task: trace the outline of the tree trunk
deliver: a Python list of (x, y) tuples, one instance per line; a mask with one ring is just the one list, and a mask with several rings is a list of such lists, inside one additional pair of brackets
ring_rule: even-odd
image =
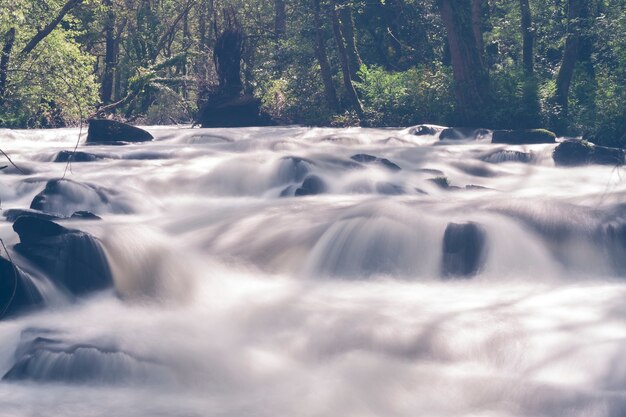
[(521, 30), (523, 38), (523, 65), (524, 71), (527, 76), (532, 76), (534, 73), (534, 32), (532, 28), (532, 17), (529, 2), (529, 0), (520, 0), (521, 24)]
[(277, 38), (283, 38), (286, 33), (286, 19), (287, 21), (286, 12), (286, 5), (285, 0), (274, 0), (275, 18), (274, 24), (275, 28), (274, 27), (275, 34)]
[(339, 15), (341, 23), (341, 28), (345, 38), (349, 62), (352, 76), (354, 79), (358, 79), (358, 72), (361, 67), (362, 63), (357, 47), (352, 9), (350, 5), (344, 5), (340, 8)]
[(488, 74), (484, 65), (473, 29), (471, 4), (464, 0), (440, 0), (440, 10), (447, 34), (453, 70), (457, 117), (459, 123), (471, 126), (476, 126), (489, 123), (491, 102), (491, 95)]
[(334, 111), (339, 111), (339, 104), (333, 80), (325, 44), (324, 35), (322, 26), (320, 0), (313, 0), (313, 5), (315, 32), (316, 37), (315, 42), (315, 52), (320, 68), (321, 75), (324, 87), (326, 101), (329, 108)]
[(363, 115), (363, 109), (353, 84), (351, 76), (351, 72), (349, 60), (345, 45), (344, 35), (341, 30), (341, 26), (335, 1), (333, 0), (331, 4), (332, 9), (331, 14), (333, 30), (338, 52), (340, 62), (342, 70), (342, 77), (348, 100), (353, 108), (361, 118)]
[(214, 50), (214, 61), (219, 83), (219, 95), (223, 98), (234, 98), (239, 96), (243, 90), (243, 83), (241, 77), (241, 64), (243, 52), (243, 46), (244, 36), (236, 20), (234, 19), (228, 21), (227, 25), (217, 38)]
[(7, 85), (8, 69), (15, 38), (16, 31), (15, 28), (10, 28), (5, 35), (4, 46), (2, 50), (2, 54), (0, 57), (0, 105), (2, 105)]
[(476, 46), (479, 52), (481, 59), (483, 55), (484, 50), (483, 31), (483, 23), (482, 12), (483, 0), (471, 0), (471, 9), (472, 29), (474, 37), (476, 42)]
[(538, 87), (538, 82), (534, 73), (534, 32), (532, 26), (532, 18), (529, 0), (520, 0), (520, 8), (521, 18), (520, 27), (523, 39), (522, 57), (524, 73), (524, 82), (522, 94), (522, 110), (521, 115), (518, 119), (520, 126), (526, 128), (539, 127), (540, 121), (540, 105)]
[(113, 99), (113, 94), (114, 74), (117, 61), (117, 40), (115, 36), (115, 15), (111, 0), (104, 0), (103, 5), (108, 8), (104, 22), (105, 36), (105, 56), (104, 69), (101, 82), (101, 100), (103, 104), (109, 104)]
[(569, 90), (576, 63), (578, 59), (580, 38), (580, 20), (584, 0), (569, 0), (567, 35), (564, 53), (561, 65), (557, 77), (556, 84), (555, 103), (561, 107), (561, 116), (567, 116), (568, 108)]

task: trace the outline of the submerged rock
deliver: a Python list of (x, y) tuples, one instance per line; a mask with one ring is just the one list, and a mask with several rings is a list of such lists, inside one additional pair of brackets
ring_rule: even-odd
[(33, 278), (13, 263), (7, 259), (0, 257), (0, 319), (8, 318), (40, 308), (44, 305), (44, 299), (34, 283)]
[(479, 128), (454, 127), (445, 129), (440, 133), (439, 140), (475, 140), (482, 139), (487, 136), (490, 132), (490, 130)]
[(398, 165), (385, 158), (380, 158), (372, 155), (366, 154), (358, 154), (351, 156), (352, 160), (360, 163), (369, 164), (377, 164), (382, 166), (389, 170), (394, 171), (399, 171), (402, 169)]
[(104, 159), (104, 158), (98, 155), (80, 151), (73, 152), (65, 150), (58, 153), (55, 158), (53, 162), (58, 163), (66, 163), (71, 160), (71, 162), (81, 163), (86, 162), (92, 162)]
[(326, 186), (321, 178), (315, 175), (309, 175), (304, 181), (301, 187), (295, 191), (295, 196), (305, 196), (321, 194), (326, 190)]
[(133, 143), (151, 141), (154, 137), (150, 133), (137, 127), (111, 120), (101, 119), (94, 119), (89, 122), (89, 128), (86, 143), (91, 144), (95, 143), (106, 144)]
[(8, 381), (58, 382), (77, 384), (82, 383), (95, 383), (114, 384), (128, 382), (140, 382), (162, 380), (169, 377), (165, 369), (160, 365), (122, 350), (113, 343), (100, 342), (77, 343), (64, 340), (63, 335), (56, 332), (42, 329), (26, 329), (21, 336), (21, 341), (15, 353), (15, 362), (2, 379)]
[(61, 286), (74, 295), (79, 295), (112, 287), (112, 275), (104, 252), (99, 242), (89, 234), (78, 230), (68, 229), (52, 221), (30, 216), (21, 216), (13, 223), (13, 228), (20, 238), (20, 243), (15, 246), (15, 250), (43, 272), (54, 283)]
[(484, 262), (486, 255), (486, 232), (481, 226), (473, 222), (469, 222), (461, 224), (453, 223), (448, 224), (444, 234), (443, 243), (443, 250), (442, 273), (444, 277), (452, 278), (457, 277), (470, 277), (477, 274)]
[(313, 161), (303, 158), (291, 156), (282, 158), (280, 164), (278, 171), (278, 179), (280, 183), (289, 182), (301, 182), (311, 170), (311, 168), (315, 165)]
[(625, 164), (625, 151), (621, 149), (604, 147), (595, 145), (589, 142), (578, 140), (568, 140), (558, 145), (553, 153), (553, 157), (554, 161), (557, 166), (577, 166), (589, 164), (615, 165), (616, 166)]
[(31, 209), (63, 217), (67, 217), (77, 211), (93, 211), (105, 205), (109, 205), (109, 193), (102, 188), (88, 184), (76, 182), (71, 180), (63, 179), (56, 179), (48, 181), (43, 191), (36, 195), (30, 205)]
[(611, 222), (602, 226), (601, 229), (601, 234), (608, 254), (616, 272), (623, 275), (626, 271), (626, 224), (622, 220), (617, 222)]
[(553, 132), (543, 129), (528, 129), (526, 130), (500, 130), (494, 131), (492, 138), (492, 143), (521, 145), (524, 144), (531, 144), (556, 143), (556, 136)]
[(508, 162), (515, 162), (528, 163), (533, 161), (534, 157), (532, 153), (527, 153), (518, 151), (504, 150), (500, 150), (481, 157), (480, 159), (485, 162), (496, 164)]

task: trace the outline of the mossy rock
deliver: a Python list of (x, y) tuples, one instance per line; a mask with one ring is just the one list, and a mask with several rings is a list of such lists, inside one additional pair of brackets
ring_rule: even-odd
[(526, 130), (498, 130), (493, 132), (492, 143), (520, 145), (527, 144), (531, 144), (556, 143), (556, 136), (553, 132), (543, 129), (528, 129)]
[(553, 153), (553, 158), (557, 166), (578, 166), (590, 164), (595, 164), (621, 166), (625, 164), (625, 151), (621, 149), (598, 146), (586, 141), (576, 140), (570, 140), (564, 142), (557, 146)]

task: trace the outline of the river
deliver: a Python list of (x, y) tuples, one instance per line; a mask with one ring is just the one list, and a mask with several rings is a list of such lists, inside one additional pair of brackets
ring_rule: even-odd
[[(31, 378), (0, 381), (0, 416), (129, 417), (369, 417), (462, 416), (485, 417), (614, 417), (626, 415), (626, 184), (623, 170), (608, 166), (555, 167), (551, 155), (555, 145), (506, 146), (489, 144), (489, 140), (440, 142), (435, 135), (415, 136), (407, 129), (340, 129), (299, 127), (223, 129), (148, 127), (155, 141), (124, 146), (81, 146), (79, 150), (99, 155), (93, 162), (71, 164), (65, 198), (54, 203), (59, 215), (86, 209), (102, 217), (102, 221), (60, 221), (66, 226), (87, 231), (102, 241), (116, 287), (73, 302), (54, 296), (45, 310), (0, 322), (0, 376), (12, 369), (21, 345), (28, 334), (51, 335), (75, 346), (116, 346), (108, 350), (45, 351), (29, 371)], [(65, 164), (52, 162), (59, 151), (74, 149), (78, 129), (20, 131), (0, 130), (0, 146), (26, 174), (9, 167), (0, 173), (1, 209), (27, 208), (48, 181), (63, 176)], [(446, 273), (444, 236), (450, 224), (476, 224), (484, 239), (474, 272), (459, 275)], [(0, 220), (0, 236), (10, 251), (19, 240), (8, 221)], [(74, 182), (100, 186), (108, 196), (104, 201), (84, 195)], [(527, 161), (506, 161), (516, 153), (523, 152)], [(91, 370), (77, 379), (72, 372), (87, 368)]]

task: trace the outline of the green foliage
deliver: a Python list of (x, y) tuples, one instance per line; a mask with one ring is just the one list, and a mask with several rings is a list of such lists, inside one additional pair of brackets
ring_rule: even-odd
[(430, 67), (424, 66), (400, 72), (387, 71), (380, 67), (371, 67), (363, 66), (358, 73), (361, 81), (356, 84), (366, 108), (371, 110), (373, 118), (372, 123), (377, 125), (388, 126), (408, 126), (427, 122), (444, 124), (450, 119), (453, 109), (453, 102), (451, 89), (452, 81), (450, 72), (442, 66), (436, 65)]
[[(51, 20), (59, 9), (44, 10), (37, 1), (19, 8), (15, 3), (11, 5), (3, 1), (5, 7), (0, 15), (0, 30), (3, 34), (11, 27), (17, 27), (16, 41), (13, 48), (14, 54), (7, 76), (7, 89), (0, 108), (0, 125), (7, 127), (47, 127), (74, 124), (89, 114), (97, 100), (97, 81), (93, 71), (95, 60), (91, 55), (84, 53), (76, 40), (81, 32), (71, 28), (70, 24), (56, 28), (37, 46), (33, 52), (23, 57), (17, 55), (36, 32), (36, 28), (42, 25), (32, 23)], [(59, 8), (61, 2), (55, 2)]]

